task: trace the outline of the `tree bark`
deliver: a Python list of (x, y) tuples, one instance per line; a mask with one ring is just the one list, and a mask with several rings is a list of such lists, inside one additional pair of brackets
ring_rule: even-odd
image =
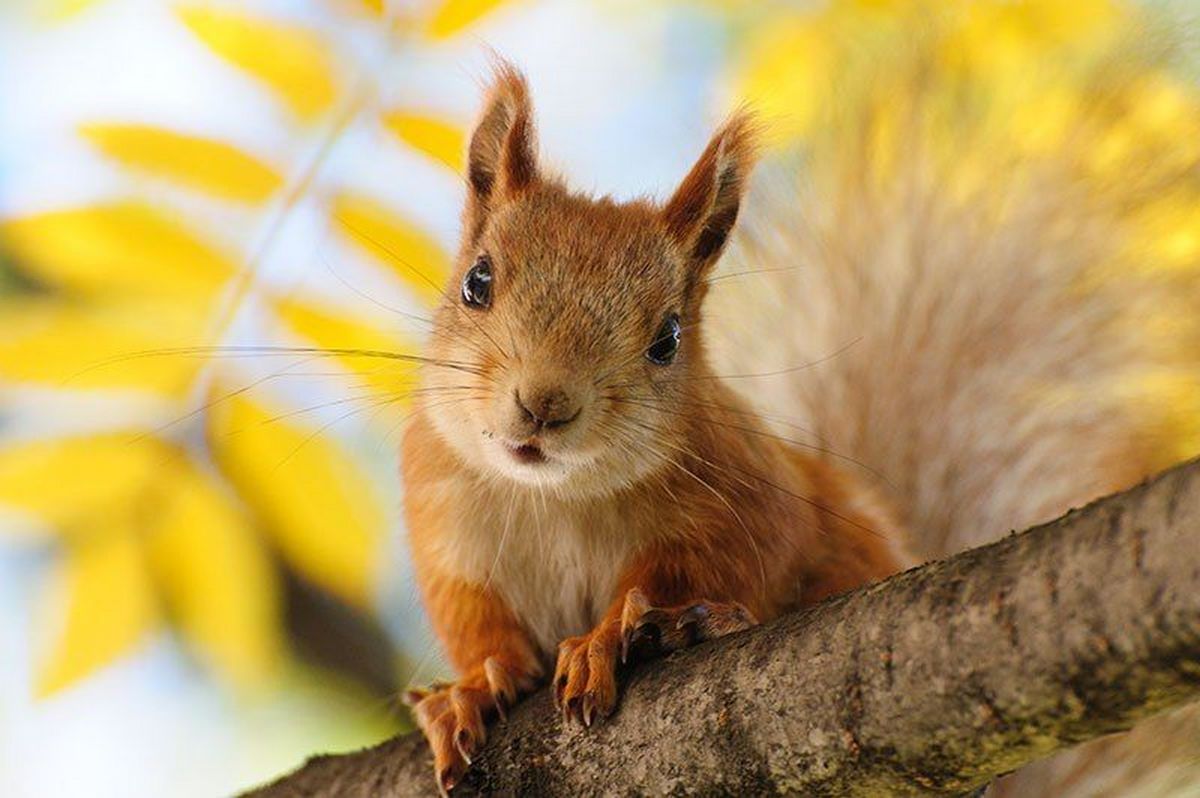
[[(620, 795), (647, 794), (960, 795), (1030, 761), (1089, 739), (1127, 729), (1142, 718), (1200, 698), (1200, 460), (1042, 526), (910, 571), (738, 635), (635, 668), (627, 677), (621, 707), (611, 719), (587, 730), (563, 725), (545, 690), (531, 697), (498, 726), (455, 795)], [(250, 794), (263, 798), (310, 795), (401, 796), (434, 794), (431, 759), (421, 737), (413, 733), (357, 753), (312, 758), (299, 770)]]

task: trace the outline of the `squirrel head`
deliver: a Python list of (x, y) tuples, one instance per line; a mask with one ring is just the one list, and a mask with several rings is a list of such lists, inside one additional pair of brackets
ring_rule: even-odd
[(465, 369), (435, 368), (429, 376), (426, 411), (441, 435), (466, 463), (482, 473), (532, 485), (554, 486), (563, 495), (597, 494), (636, 482), (677, 455), (698, 384), (707, 374), (699, 320), (707, 280), (733, 229), (754, 155), (754, 128), (748, 113), (736, 113), (720, 128), (667, 202), (598, 200), (572, 191), (538, 165), (532, 104), (525, 78), (510, 65), (500, 64), (470, 141), (462, 243), (444, 299), (435, 315), (431, 355)]

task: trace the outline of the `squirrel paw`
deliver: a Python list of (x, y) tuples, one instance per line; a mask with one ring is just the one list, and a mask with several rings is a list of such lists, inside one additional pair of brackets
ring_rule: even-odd
[(735, 602), (726, 603), (701, 600), (669, 608), (651, 607), (641, 592), (635, 588), (627, 593), (622, 621), (621, 648), (621, 662), (648, 659), (752, 627), (758, 623), (752, 613), (742, 604)]
[(588, 634), (566, 639), (559, 646), (557, 665), (553, 681), (554, 698), (565, 719), (576, 721), (588, 728), (596, 719), (607, 717), (615, 707), (617, 695), (617, 666), (633, 659), (647, 659), (758, 624), (751, 612), (741, 604), (698, 601), (669, 608), (652, 607), (641, 590), (634, 588), (627, 592), (619, 621), (604, 621)]
[(575, 720), (587, 728), (598, 718), (608, 717), (615, 706), (617, 693), (616, 668), (620, 638), (617, 623), (603, 622), (588, 634), (564, 640), (559, 646), (556, 670), (553, 681), (554, 696), (557, 707), (562, 711), (564, 720)]
[(429, 689), (411, 689), (405, 692), (404, 698), (411, 708), (415, 721), (428, 740), (434, 759), (435, 774), (440, 794), (445, 795), (459, 783), (475, 755), (486, 740), (488, 722), (495, 716), (506, 718), (506, 710), (515, 703), (520, 693), (531, 689), (535, 676), (515, 673), (494, 657), (489, 657), (477, 671), (466, 675), (456, 683), (436, 683)]

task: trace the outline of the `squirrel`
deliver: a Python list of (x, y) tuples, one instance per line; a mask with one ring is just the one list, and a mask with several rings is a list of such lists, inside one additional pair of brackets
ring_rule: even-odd
[(752, 117), (737, 113), (723, 125), (665, 205), (586, 198), (541, 171), (535, 154), (533, 113), (526, 80), (509, 65), (499, 69), (470, 142), (464, 235), (450, 289), (435, 315), (430, 356), (450, 368), (429, 368), (424, 400), (405, 433), (402, 455), (407, 523), (417, 579), (433, 624), (460, 679), (418, 699), (413, 710), (433, 749), (438, 783), (447, 791), (456, 784), (485, 735), (485, 723), (548, 676), (565, 717), (589, 725), (614, 711), (621, 660), (713, 638), (890, 574), (909, 562), (898, 526), (880, 500), (846, 471), (780, 439), (713, 373), (701, 333), (707, 283), (733, 229), (756, 150)]
[[(988, 250), (967, 232), (926, 245), (926, 261), (916, 264), (886, 254), (913, 245), (921, 230), (880, 224), (888, 213), (906, 219), (912, 194), (882, 192), (821, 207), (748, 191), (761, 133), (751, 113), (739, 111), (726, 119), (667, 201), (598, 199), (572, 190), (539, 164), (530, 89), (517, 68), (499, 63), (469, 141), (462, 239), (445, 294), (435, 313), (422, 389), (402, 443), (405, 513), (412, 559), (423, 602), (458, 680), (406, 696), (433, 752), (436, 782), (444, 793), (459, 784), (492, 723), (522, 697), (548, 682), (565, 721), (591, 726), (615, 711), (624, 665), (728, 634), (1056, 514), (1081, 501), (1126, 486), (1147, 472), (1133, 424), (1095, 396), (1029, 410), (1038, 377), (1114, 369), (1127, 350), (1097, 345), (1105, 316), (1073, 287), (1079, 272), (1039, 259), (1039, 247), (1087, 256), (1087, 242), (1019, 220), (1008, 249)], [(771, 292), (747, 299), (747, 286), (706, 302), (718, 262), (728, 251), (760, 268)], [(776, 400), (739, 379), (768, 373), (786, 355)], [(705, 314), (715, 308), (745, 321), (717, 342)], [(794, 409), (807, 425), (790, 425), (761, 412), (762, 406)], [(944, 222), (946, 228), (970, 231), (977, 220), (965, 214)], [(731, 245), (738, 216), (750, 216), (750, 229)], [(1066, 295), (1079, 312), (1062, 313)]]

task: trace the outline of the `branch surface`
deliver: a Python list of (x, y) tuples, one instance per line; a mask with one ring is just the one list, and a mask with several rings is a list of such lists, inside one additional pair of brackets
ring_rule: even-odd
[[(1200, 698), (1200, 460), (1045, 525), (913, 570), (740, 634), (636, 668), (627, 678), (621, 706), (612, 718), (587, 730), (563, 726), (545, 689), (522, 704), (499, 726), (454, 795), (800, 794), (816, 796), (959, 795), (1035, 759), (1099, 736), (1127, 729), (1142, 718)], [(432, 763), (423, 739), (414, 733), (353, 754), (314, 757), (295, 772), (249, 794), (258, 798), (289, 796), (404, 796), (433, 794)]]

